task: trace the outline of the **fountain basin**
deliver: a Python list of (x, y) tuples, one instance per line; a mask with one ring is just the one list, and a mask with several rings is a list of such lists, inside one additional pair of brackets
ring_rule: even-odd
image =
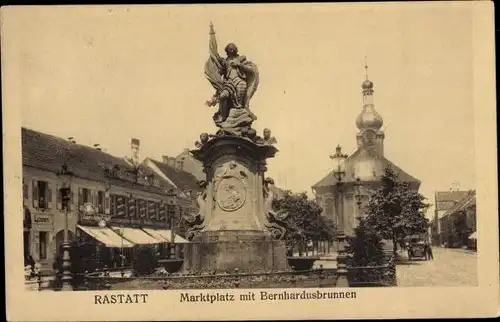
[(184, 260), (182, 259), (175, 258), (173, 259), (163, 259), (158, 261), (159, 266), (163, 267), (169, 273), (174, 273), (178, 272), (182, 268)]
[(320, 260), (318, 256), (313, 256), (309, 257), (287, 257), (288, 264), (293, 270), (298, 271), (306, 271), (311, 270), (316, 260)]

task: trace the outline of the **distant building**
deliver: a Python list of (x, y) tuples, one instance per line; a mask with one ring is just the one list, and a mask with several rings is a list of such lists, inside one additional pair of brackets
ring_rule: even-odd
[(194, 198), (197, 196), (197, 192), (202, 192), (198, 184), (199, 179), (198, 179), (191, 173), (184, 170), (180, 167), (176, 167), (175, 163), (169, 162), (167, 164), (166, 159), (162, 160), (165, 162), (158, 161), (151, 158), (147, 158), (142, 162), (142, 166), (149, 168), (152, 171), (160, 178), (167, 183), (173, 186), (177, 191), (181, 191), (186, 195), (190, 196)]
[(459, 248), (464, 247), (476, 249), (477, 245), (476, 220), (476, 194), (475, 190), (465, 192), (467, 193), (460, 199), (439, 218), (438, 221), (440, 229), (440, 240), (442, 244), (449, 248)]
[(203, 170), (203, 166), (201, 162), (196, 159), (190, 154), (189, 149), (186, 148), (178, 155), (176, 157), (162, 156), (162, 163), (174, 168), (190, 173), (198, 180), (206, 180), (206, 175)]
[[(357, 218), (363, 216), (361, 208), (368, 203), (370, 196), (380, 185), (380, 178), (384, 173), (386, 167), (390, 166), (398, 175), (398, 181), (409, 183), (411, 189), (418, 190), (421, 182), (407, 173), (386, 158), (384, 154), (384, 145), (385, 133), (381, 130), (383, 123), (382, 116), (375, 110), (373, 100), (373, 83), (367, 79), (362, 84), (363, 107), (355, 122), (359, 130), (356, 135), (357, 147), (356, 151), (348, 157), (345, 163), (344, 192), (343, 196), (344, 232), (348, 235), (354, 235), (354, 229), (358, 224)], [(319, 204), (323, 207), (325, 216), (332, 218), (336, 226), (339, 220), (336, 210), (337, 191), (336, 186), (337, 180), (332, 169), (324, 178), (312, 186), (313, 191)], [(356, 187), (356, 178), (360, 178), (360, 187)], [(361, 207), (357, 207), (357, 196), (361, 203)]]
[(443, 245), (446, 241), (445, 235), (441, 226), (442, 218), (447, 212), (458, 204), (460, 200), (461, 200), (467, 196), (469, 192), (465, 191), (452, 190), (450, 191), (435, 191), (434, 213), (434, 217), (431, 222), (431, 227), (432, 243), (437, 246), (438, 245)]
[[(28, 129), (22, 127), (23, 184), (24, 252), (40, 262), (44, 271), (52, 270), (55, 259), (61, 253), (65, 224), (65, 214), (63, 209), (60, 190), (62, 182), (58, 174), (65, 162), (72, 173), (70, 209), (68, 213), (68, 226), (70, 241), (75, 235), (94, 240), (96, 245), (105, 246), (102, 254), (108, 258), (115, 258), (116, 253), (132, 245), (163, 243), (167, 242), (171, 223), (167, 208), (166, 190), (177, 187), (165, 180), (150, 168), (141, 165), (135, 166), (123, 158), (116, 157), (97, 149), (74, 143), (58, 137)], [(182, 211), (196, 211), (192, 198), (180, 197), (177, 202)], [(96, 210), (94, 214), (87, 213), (86, 209), (89, 204)], [(107, 227), (103, 228), (97, 225), (101, 220), (105, 221)], [(134, 140), (133, 148), (138, 153), (138, 140)], [(182, 241), (180, 235), (177, 240)]]

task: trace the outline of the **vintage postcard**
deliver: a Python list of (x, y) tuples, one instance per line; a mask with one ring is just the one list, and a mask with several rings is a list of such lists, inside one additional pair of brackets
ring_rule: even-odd
[(499, 316), (498, 229), (493, 4), (487, 1), (382, 3), (100, 6), (14, 6), (1, 8), (1, 34), (7, 320), (11, 321), (119, 321), (470, 317)]

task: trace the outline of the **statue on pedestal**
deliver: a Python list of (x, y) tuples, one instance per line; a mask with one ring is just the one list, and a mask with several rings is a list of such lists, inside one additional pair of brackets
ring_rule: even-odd
[(216, 125), (223, 131), (235, 135), (241, 135), (250, 129), (251, 123), (257, 119), (255, 115), (249, 110), (249, 102), (253, 95), (256, 91), (259, 83), (259, 73), (256, 65), (247, 60), (245, 56), (239, 55), (237, 46), (233, 43), (228, 44), (225, 48), (226, 58), (220, 57), (217, 51), (217, 44), (212, 23), (210, 26), (210, 34), (209, 51), (210, 55), (205, 65), (205, 75), (216, 91), (213, 97), (205, 103), (209, 106), (219, 105), (218, 111), (214, 114), (213, 118)]
[(186, 237), (193, 243), (185, 250), (185, 270), (213, 267), (217, 272), (236, 269), (248, 272), (263, 270), (282, 270), (286, 268), (286, 248), (283, 240), (287, 233), (287, 215), (273, 210), (272, 205), (278, 191), (273, 185), (272, 179), (264, 180), (267, 159), (273, 158), (278, 150), (274, 145), (276, 141), (269, 129), (264, 130), (262, 138), (252, 126), (257, 117), (249, 110), (249, 103), (259, 84), (259, 74), (257, 66), (238, 53), (238, 48), (232, 42), (224, 48), (228, 57), (221, 58), (217, 52), (217, 44), (212, 24), (210, 27), (209, 58), (205, 65), (205, 76), (215, 89), (215, 93), (206, 105), (219, 107), (212, 118), (219, 129), (214, 135), (202, 132), (191, 153), (196, 160), (202, 162), (206, 178), (200, 185), (204, 191), (197, 198), (199, 211), (186, 215), (184, 219), (188, 226)]

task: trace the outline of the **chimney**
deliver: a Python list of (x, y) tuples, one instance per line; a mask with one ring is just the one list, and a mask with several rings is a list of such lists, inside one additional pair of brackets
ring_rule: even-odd
[(184, 157), (182, 157), (175, 160), (175, 167), (178, 169), (183, 170), (184, 166), (183, 167), (184, 163)]
[(132, 138), (131, 141), (131, 153), (132, 163), (133, 161), (134, 165), (138, 165), (139, 163), (139, 154), (140, 144), (140, 140), (136, 138)]
[(162, 155), (162, 163), (166, 164), (172, 167), (176, 167), (176, 161), (174, 157), (170, 157), (166, 155)]

